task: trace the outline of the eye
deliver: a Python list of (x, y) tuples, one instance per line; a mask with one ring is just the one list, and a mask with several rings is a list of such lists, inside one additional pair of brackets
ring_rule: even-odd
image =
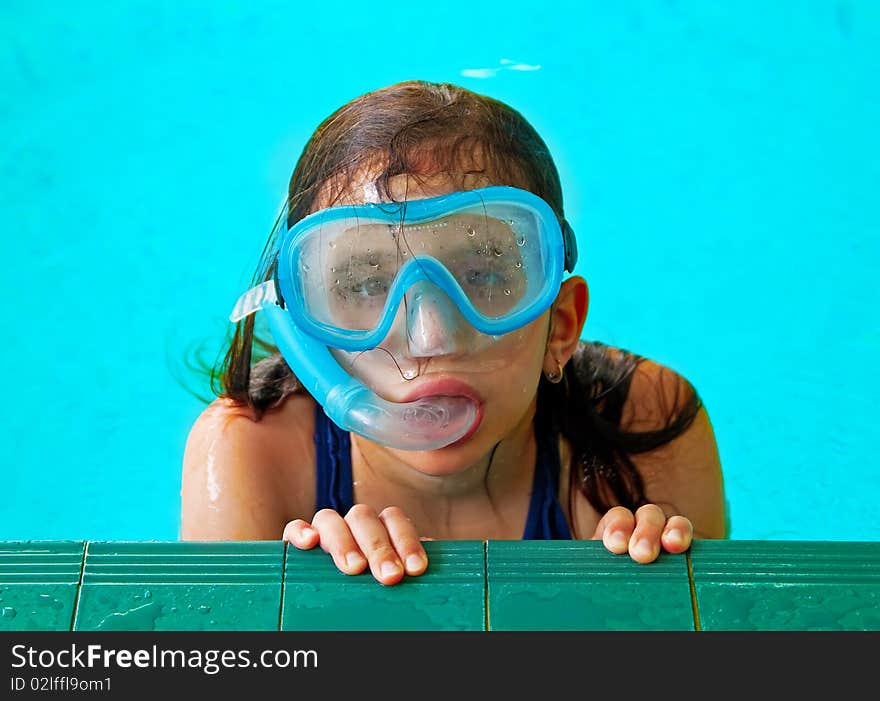
[(389, 278), (382, 276), (371, 276), (364, 279), (353, 281), (347, 286), (347, 293), (352, 295), (361, 299), (370, 299), (386, 296), (389, 288)]
[(465, 280), (469, 286), (477, 288), (484, 288), (497, 286), (502, 284), (506, 281), (506, 277), (497, 270), (482, 267), (484, 268), (472, 268), (466, 271)]

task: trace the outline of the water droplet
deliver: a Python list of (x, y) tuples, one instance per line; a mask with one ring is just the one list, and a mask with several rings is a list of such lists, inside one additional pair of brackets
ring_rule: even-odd
[(308, 272), (310, 271), (310, 267), (307, 263), (303, 263), (302, 265), (302, 269), (304, 272)]
[(499, 257), (503, 255), (503, 251), (501, 248), (497, 247), (493, 247), (493, 252), (496, 257)]
[(7, 618), (14, 618), (17, 614), (16, 610), (12, 607), (7, 606), (2, 608), (2, 612), (0, 612), (0, 617)]
[(504, 291), (504, 295), (506, 296), (510, 296), (511, 292), (511, 290), (509, 289), (505, 289)]
[(522, 246), (526, 243), (526, 239), (525, 236), (520, 235), (517, 239), (517, 244), (518, 246)]
[(476, 233), (475, 227), (471, 226), (467, 226), (466, 231), (467, 236), (470, 237), (474, 237)]
[(336, 247), (336, 242), (331, 240), (328, 245), (331, 249)]
[(522, 263), (521, 262), (517, 262), (515, 265), (516, 268), (518, 269), (522, 267)]
[(205, 615), (210, 613), (211, 611), (211, 607), (206, 605), (201, 605), (198, 610), (199, 613)]
[(330, 272), (335, 273), (337, 269), (335, 268), (337, 267), (331, 267), (330, 270)]
[(152, 594), (150, 590), (145, 590), (143, 593), (143, 597), (144, 599), (148, 599), (151, 598)]

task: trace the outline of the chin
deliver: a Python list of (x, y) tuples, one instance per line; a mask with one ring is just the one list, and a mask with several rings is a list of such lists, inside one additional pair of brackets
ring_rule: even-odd
[(445, 447), (429, 451), (409, 452), (407, 461), (412, 467), (422, 474), (439, 477), (457, 474), (465, 471), (484, 458), (492, 449), (492, 445), (482, 445), (483, 441), (479, 441), (475, 435), (470, 435), (462, 438)]

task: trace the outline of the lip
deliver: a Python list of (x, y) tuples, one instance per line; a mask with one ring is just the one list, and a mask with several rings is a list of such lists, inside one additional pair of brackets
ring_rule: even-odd
[(397, 401), (403, 403), (415, 401), (426, 397), (445, 396), (461, 396), (469, 399), (476, 405), (476, 415), (472, 425), (463, 436), (445, 447), (454, 447), (464, 442), (478, 429), (481, 424), (483, 416), (484, 399), (472, 386), (458, 379), (446, 377), (439, 377), (426, 379), (411, 387)]

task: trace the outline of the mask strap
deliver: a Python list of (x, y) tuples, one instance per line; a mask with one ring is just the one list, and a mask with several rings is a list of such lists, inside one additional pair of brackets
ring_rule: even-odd
[(278, 300), (274, 281), (267, 281), (250, 289), (241, 295), (235, 304), (233, 309), (229, 316), (230, 321), (234, 323), (254, 313), (263, 309), (269, 305), (276, 305)]

